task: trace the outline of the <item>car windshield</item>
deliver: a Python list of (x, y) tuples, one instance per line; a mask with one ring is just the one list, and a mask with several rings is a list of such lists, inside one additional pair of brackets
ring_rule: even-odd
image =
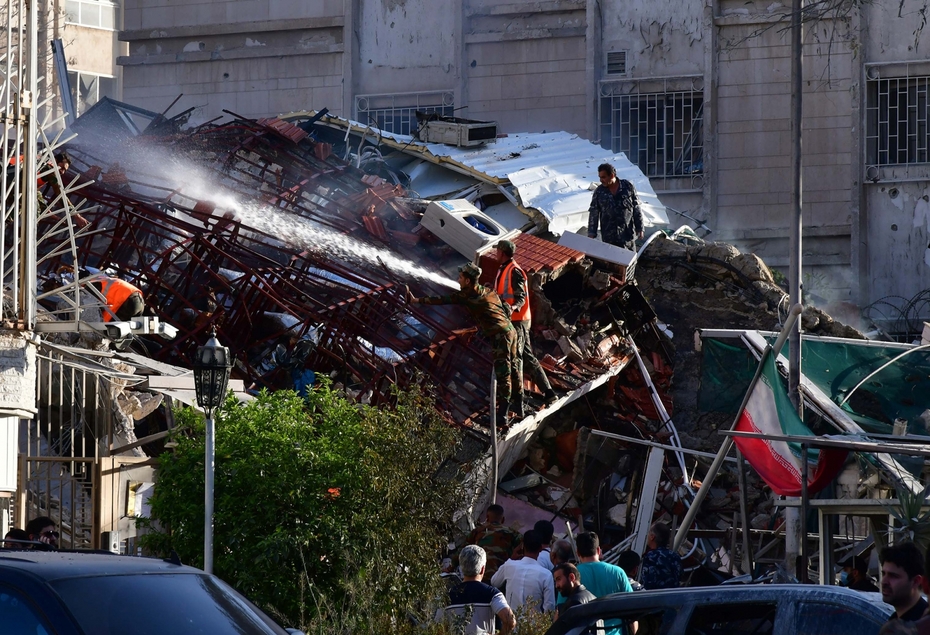
[(258, 614), (233, 590), (218, 580), (205, 575), (173, 574), (116, 575), (63, 579), (51, 583), (86, 634), (98, 635), (199, 635), (286, 635), (285, 631), (271, 624)]

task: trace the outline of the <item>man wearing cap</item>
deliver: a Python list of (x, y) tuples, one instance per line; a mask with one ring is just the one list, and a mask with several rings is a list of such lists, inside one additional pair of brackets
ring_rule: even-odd
[(517, 343), (517, 354), (515, 358), (516, 374), (519, 378), (519, 383), (514, 387), (512, 409), (521, 419), (524, 415), (523, 392), (523, 373), (524, 365), (528, 366), (535, 378), (536, 383), (544, 390), (545, 403), (551, 403), (556, 397), (546, 374), (534, 354), (530, 335), (531, 315), (527, 276), (514, 260), (515, 244), (508, 240), (501, 240), (496, 247), (501, 264), (496, 277), (495, 290), (499, 297), (510, 306), (512, 312), (510, 318), (516, 331)]
[(470, 262), (460, 268), (458, 281), (462, 290), (448, 295), (417, 298), (407, 289), (407, 301), (413, 304), (436, 305), (455, 304), (462, 305), (471, 315), (481, 332), (489, 341), (492, 347), (492, 354), (497, 382), (497, 395), (498, 421), (506, 425), (513, 388), (519, 392), (522, 379), (516, 375), (517, 339), (515, 330), (510, 320), (510, 307), (492, 290), (478, 283), (482, 269)]

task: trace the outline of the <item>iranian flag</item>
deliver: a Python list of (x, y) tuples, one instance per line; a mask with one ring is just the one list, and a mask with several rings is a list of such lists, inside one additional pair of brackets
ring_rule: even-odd
[[(760, 363), (762, 370), (755, 384), (750, 387), (750, 395), (744, 409), (740, 414), (734, 429), (738, 431), (783, 436), (815, 436), (801, 420), (787, 395), (770, 348), (766, 350)], [(735, 437), (734, 441), (744, 456), (775, 493), (787, 496), (800, 496), (803, 465), (800, 444), (760, 439)], [(817, 450), (809, 449), (807, 453), (808, 469), (808, 493), (813, 494), (821, 490), (833, 480), (842, 468), (848, 451), (839, 449), (829, 449)]]

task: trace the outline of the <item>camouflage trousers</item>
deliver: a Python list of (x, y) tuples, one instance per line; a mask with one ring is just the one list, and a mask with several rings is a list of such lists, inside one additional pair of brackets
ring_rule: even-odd
[(518, 358), (516, 330), (512, 328), (492, 337), (491, 341), (494, 370), (497, 381), (497, 399), (498, 407), (511, 401), (512, 391), (522, 391), (522, 363), (518, 366), (515, 362)]
[(513, 322), (517, 337), (517, 354), (515, 360), (520, 378), (520, 388), (522, 393), (522, 381), (525, 368), (530, 372), (534, 382), (545, 392), (551, 390), (551, 385), (545, 372), (534, 353), (530, 335), (531, 319)]

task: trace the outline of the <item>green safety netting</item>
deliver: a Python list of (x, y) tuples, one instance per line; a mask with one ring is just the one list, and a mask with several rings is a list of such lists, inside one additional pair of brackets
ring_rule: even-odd
[[(906, 419), (910, 434), (929, 434), (921, 416), (930, 406), (930, 348), (910, 353), (876, 374), (855, 391), (841, 408), (868, 433), (890, 434), (895, 419)], [(903, 348), (847, 340), (842, 341), (805, 338), (802, 345), (802, 373), (838, 405), (861, 380), (903, 352)], [(703, 343), (701, 390), (698, 404), (702, 410), (728, 412), (735, 415), (754, 373), (757, 363), (754, 356), (737, 340), (721, 340), (706, 338)], [(782, 354), (788, 356), (787, 345)]]
[[(868, 432), (890, 434), (895, 419), (905, 419), (908, 424), (908, 432), (912, 434), (927, 434), (928, 430), (919, 416), (930, 407), (930, 348), (910, 352), (871, 377), (854, 392), (842, 409)], [(836, 404), (840, 405), (853, 388), (871, 373), (905, 352), (901, 347), (884, 346), (873, 343), (856, 343), (856, 340), (832, 341), (805, 338), (802, 344), (802, 373), (815, 384)]]
[[(744, 397), (758, 365), (758, 361), (742, 343), (735, 345), (722, 340), (712, 339), (703, 339), (701, 378), (700, 391), (698, 397), (698, 406), (701, 411), (727, 413), (735, 416)], [(739, 340), (729, 340), (734, 343)]]

